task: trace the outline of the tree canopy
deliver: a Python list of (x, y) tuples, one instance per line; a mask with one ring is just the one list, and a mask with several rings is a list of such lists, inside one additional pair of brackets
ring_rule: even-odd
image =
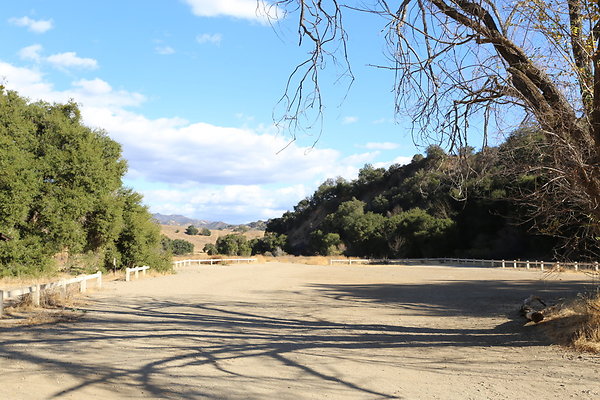
[[(585, 223), (587, 216), (573, 214), (573, 227), (562, 226), (558, 233), (531, 229), (538, 223), (528, 208), (536, 206), (514, 200), (524, 193), (534, 191), (537, 185), (543, 185), (549, 177), (532, 173), (522, 165), (530, 165), (537, 155), (529, 143), (539, 141), (539, 132), (534, 130), (514, 131), (507, 142), (498, 147), (478, 152), (467, 149), (461, 151), (462, 156), (447, 154), (437, 146), (429, 146), (425, 156), (416, 155), (410, 164), (402, 166), (394, 165), (381, 173), (371, 174), (372, 166), (366, 165), (363, 172), (353, 182), (340, 179), (326, 181), (309, 197), (301, 201), (290, 211), (268, 222), (266, 231), (287, 236), (286, 251), (296, 254), (312, 254), (402, 258), (451, 256), (483, 258), (529, 258), (546, 259), (552, 254), (561, 260), (575, 257), (579, 259), (592, 258), (600, 254), (598, 241), (587, 235), (575, 246), (571, 239), (574, 235), (576, 222)], [(465, 181), (461, 172), (460, 168), (468, 168), (472, 173)], [(505, 154), (520, 155), (520, 164)]]
[(108, 137), (105, 132), (88, 128), (82, 124), (79, 109), (75, 103), (51, 104), (43, 102), (31, 103), (14, 92), (0, 88), (0, 220), (0, 231), (13, 240), (0, 243), (0, 275), (12, 275), (37, 273), (51, 270), (57, 255), (61, 254), (74, 263), (81, 254), (94, 255), (95, 262), (89, 268), (98, 268), (147, 264), (159, 269), (169, 268), (168, 257), (161, 252), (159, 232), (148, 211), (141, 203), (142, 196), (123, 187), (121, 179), (126, 170), (126, 162), (122, 159), (120, 145)]

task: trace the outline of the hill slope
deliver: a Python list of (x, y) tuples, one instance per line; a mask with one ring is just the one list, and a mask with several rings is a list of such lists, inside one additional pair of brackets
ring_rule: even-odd
[(312, 196), (299, 202), (293, 210), (268, 222), (267, 231), (288, 235), (288, 251), (298, 254), (331, 254), (342, 253), (353, 256), (404, 257), (456, 256), (493, 258), (524, 257), (547, 258), (556, 242), (552, 237), (531, 234), (525, 209), (512, 200), (513, 193), (521, 188), (498, 172), (502, 167), (494, 154), (497, 149), (487, 149), (485, 153), (466, 152), (461, 158), (447, 155), (438, 146), (429, 146), (425, 156), (416, 155), (408, 166), (393, 165), (387, 170), (366, 165), (360, 172), (357, 179), (349, 182), (341, 178), (326, 180)]

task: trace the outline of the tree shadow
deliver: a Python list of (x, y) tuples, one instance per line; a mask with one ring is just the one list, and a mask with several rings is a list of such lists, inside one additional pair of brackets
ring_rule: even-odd
[[(531, 282), (446, 281), (427, 284), (409, 284), (337, 285), (311, 284), (285, 305), (291, 311), (284, 313), (282, 304), (226, 301), (184, 303), (180, 301), (147, 297), (128, 298), (116, 305), (111, 301), (97, 301), (88, 306), (85, 319), (75, 323), (22, 328), (1, 328), (0, 358), (23, 361), (57, 373), (67, 374), (78, 382), (62, 388), (47, 398), (57, 398), (82, 395), (83, 390), (100, 386), (119, 388), (122, 397), (133, 396), (128, 387), (143, 391), (147, 397), (189, 399), (206, 398), (258, 399), (266, 397), (295, 398), (294, 392), (285, 388), (301, 385), (313, 391), (336, 390), (343, 397), (353, 394), (368, 398), (399, 398), (395, 393), (366, 383), (330, 366), (338, 362), (366, 363), (389, 367), (406, 367), (408, 361), (395, 358), (396, 351), (405, 348), (455, 348), (517, 346), (538, 346), (546, 344), (529, 333), (521, 321), (514, 319), (496, 326), (488, 326), (464, 324), (454, 328), (404, 324), (401, 318), (393, 322), (380, 323), (358, 322), (316, 318), (305, 313), (303, 298), (335, 308), (339, 301), (350, 308), (372, 302), (399, 313), (425, 316), (474, 318), (506, 314), (506, 303), (518, 301), (535, 291), (544, 295), (563, 296), (582, 289), (579, 283), (554, 282), (552, 287), (532, 288)], [(422, 361), (413, 363), (413, 368), (437, 368)], [(269, 365), (268, 373), (252, 368), (260, 364)], [(444, 363), (469, 364), (468, 360), (455, 359)], [(104, 356), (99, 360), (93, 360), (94, 353), (101, 351)], [(8, 370), (4, 380), (19, 372)]]
[(505, 316), (514, 314), (510, 311), (518, 310), (524, 299), (533, 294), (542, 297), (548, 302), (555, 302), (564, 297), (570, 297), (597, 289), (596, 284), (589, 281), (521, 280), (444, 280), (415, 284), (315, 284), (310, 287), (333, 299), (344, 302), (361, 304), (368, 303), (384, 304), (389, 307), (399, 308), (405, 313), (427, 316), (463, 316), (478, 317)]

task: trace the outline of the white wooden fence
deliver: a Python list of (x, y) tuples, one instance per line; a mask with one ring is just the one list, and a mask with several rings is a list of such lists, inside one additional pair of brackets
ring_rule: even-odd
[(140, 278), (139, 277), (139, 272), (141, 271), (144, 277), (146, 275), (146, 271), (151, 267), (148, 266), (140, 266), (142, 267), (126, 268), (126, 275), (125, 279), (128, 283), (131, 279), (131, 273), (133, 272), (136, 279)]
[(66, 296), (68, 284), (80, 283), (80, 292), (84, 293), (87, 289), (87, 280), (95, 280), (97, 289), (102, 287), (102, 274), (99, 270), (96, 274), (84, 275), (68, 279), (64, 279), (56, 282), (35, 285), (7, 290), (0, 290), (0, 317), (2, 317), (4, 309), (4, 300), (14, 299), (25, 294), (32, 294), (33, 305), (40, 306), (40, 294), (44, 291), (58, 288)]
[(421, 258), (419, 259), (331, 259), (329, 264), (339, 263), (354, 264), (352, 263), (373, 264), (394, 264), (411, 265), (436, 264), (449, 265), (470, 266), (491, 267), (514, 268), (539, 268), (543, 271), (547, 269), (564, 268), (578, 270), (586, 270), (599, 271), (599, 262), (577, 262), (541, 261), (517, 260), (497, 260), (475, 259), (451, 258)]
[(257, 258), (245, 258), (239, 259), (192, 259), (176, 261), (172, 262), (176, 266), (184, 266), (193, 265), (193, 263), (198, 263), (199, 266), (203, 263), (212, 265), (217, 264), (223, 262), (246, 262), (248, 263), (257, 261)]

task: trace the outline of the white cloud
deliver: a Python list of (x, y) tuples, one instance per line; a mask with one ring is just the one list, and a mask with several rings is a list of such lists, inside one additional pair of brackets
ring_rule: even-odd
[(155, 49), (156, 53), (162, 55), (170, 55), (175, 53), (175, 51), (172, 47), (168, 46), (157, 46)]
[(0, 61), (0, 79), (4, 80), (3, 84), (9, 89), (16, 90), (22, 95), (30, 98), (34, 100), (46, 99), (50, 101), (56, 100), (59, 101), (64, 101), (69, 99), (49, 97), (53, 92), (53, 88), (52, 84), (43, 81), (43, 76), (40, 72), (26, 68), (16, 67), (10, 64)]
[(96, 60), (91, 58), (82, 58), (78, 56), (75, 52), (66, 52), (52, 55), (47, 57), (46, 61), (56, 67), (63, 68), (72, 68), (70, 67), (89, 69), (94, 69), (98, 67), (98, 64)]
[(160, 204), (153, 211), (165, 214), (176, 214), (193, 215), (201, 217), (210, 215), (212, 220), (223, 220), (230, 223), (245, 223), (260, 219), (264, 220), (275, 217), (279, 217), (293, 205), (308, 195), (310, 191), (303, 185), (295, 185), (278, 188), (267, 188), (256, 185), (231, 185), (227, 186), (211, 186), (189, 189), (163, 189), (143, 191), (145, 200), (151, 203)]
[(400, 165), (404, 165), (409, 164), (412, 160), (413, 156), (399, 156), (390, 161), (375, 163), (372, 165), (376, 168), (387, 168), (392, 165), (396, 164)]
[(343, 124), (352, 124), (358, 122), (358, 117), (352, 116), (347, 116), (343, 118), (342, 121)]
[(38, 62), (42, 59), (40, 54), (42, 50), (42, 46), (39, 44), (35, 44), (21, 49), (18, 53), (18, 54), (21, 59), (28, 60), (32, 60)]
[(287, 139), (268, 134), (259, 134), (252, 130), (229, 127), (222, 127), (204, 123), (190, 124), (180, 120), (172, 119), (151, 120), (140, 115), (120, 110), (114, 111), (98, 108), (84, 108), (84, 115), (87, 124), (104, 128), (117, 140), (123, 144), (126, 158), (130, 161), (130, 169), (133, 177), (173, 184), (232, 184), (255, 185), (284, 182), (303, 182), (307, 177), (325, 175), (330, 171), (338, 170), (336, 164), (339, 160), (339, 153), (333, 150), (316, 149), (306, 154), (306, 149), (293, 145), (280, 154), (276, 154), (287, 144)]
[(258, 0), (184, 0), (192, 9), (192, 13), (197, 16), (204, 17), (209, 17), (228, 16), (236, 18), (254, 20), (263, 23), (267, 23), (269, 19), (273, 20), (278, 18), (280, 12), (276, 6), (270, 4), (265, 1)]
[(369, 152), (357, 154), (352, 155), (345, 158), (346, 163), (352, 165), (358, 165), (362, 167), (363, 165), (371, 162), (380, 154), (377, 150), (373, 152)]
[(51, 102), (65, 102), (70, 99), (74, 99), (85, 107), (103, 108), (109, 110), (122, 110), (123, 107), (138, 106), (145, 101), (145, 97), (138, 93), (114, 89), (106, 82), (98, 78), (90, 80), (85, 79), (74, 81), (70, 89), (61, 91), (55, 90), (52, 84), (45, 81), (42, 73), (33, 69), (14, 66), (0, 61), (0, 77), (6, 81), (5, 85), (8, 89), (16, 90), (22, 95), (34, 100), (43, 100)]
[(363, 146), (367, 149), (372, 150), (391, 150), (395, 149), (399, 147), (399, 144), (390, 142), (370, 142)]
[(205, 34), (201, 34), (196, 37), (196, 41), (201, 44), (203, 44), (208, 43), (217, 45), (221, 43), (222, 39), (222, 35), (219, 33), (212, 34), (204, 33)]
[(36, 33), (44, 33), (49, 30), (53, 28), (53, 20), (35, 20), (25, 16), (20, 18), (10, 18), (9, 21), (11, 24), (22, 27), (26, 27), (30, 31)]
[(5, 77), (7, 88), (18, 92), (34, 101), (40, 99), (51, 102), (63, 102), (73, 99), (81, 106), (83, 120), (86, 125), (103, 129), (123, 146), (123, 153), (129, 164), (128, 181), (135, 183), (134, 187), (146, 195), (146, 201), (153, 211), (176, 213), (202, 218), (244, 222), (254, 219), (278, 216), (314, 190), (325, 178), (341, 176), (351, 180), (355, 178), (359, 167), (375, 158), (379, 152), (368, 152), (344, 158), (338, 151), (332, 149), (306, 148), (292, 143), (282, 152), (278, 152), (289, 144), (288, 138), (272, 134), (268, 128), (261, 130), (217, 126), (205, 123), (190, 123), (179, 118), (150, 119), (126, 108), (140, 105), (146, 99), (142, 94), (116, 89), (100, 78), (75, 80), (67, 90), (58, 90), (37, 70), (14, 66), (0, 61), (0, 77)]
[(74, 52), (69, 52), (54, 54), (47, 57), (42, 56), (43, 47), (39, 44), (35, 44), (23, 48), (17, 53), (21, 59), (34, 61), (39, 63), (43, 61), (48, 63), (55, 67), (63, 69), (68, 68), (96, 69), (98, 66), (97, 60), (90, 58), (84, 58), (80, 57)]

